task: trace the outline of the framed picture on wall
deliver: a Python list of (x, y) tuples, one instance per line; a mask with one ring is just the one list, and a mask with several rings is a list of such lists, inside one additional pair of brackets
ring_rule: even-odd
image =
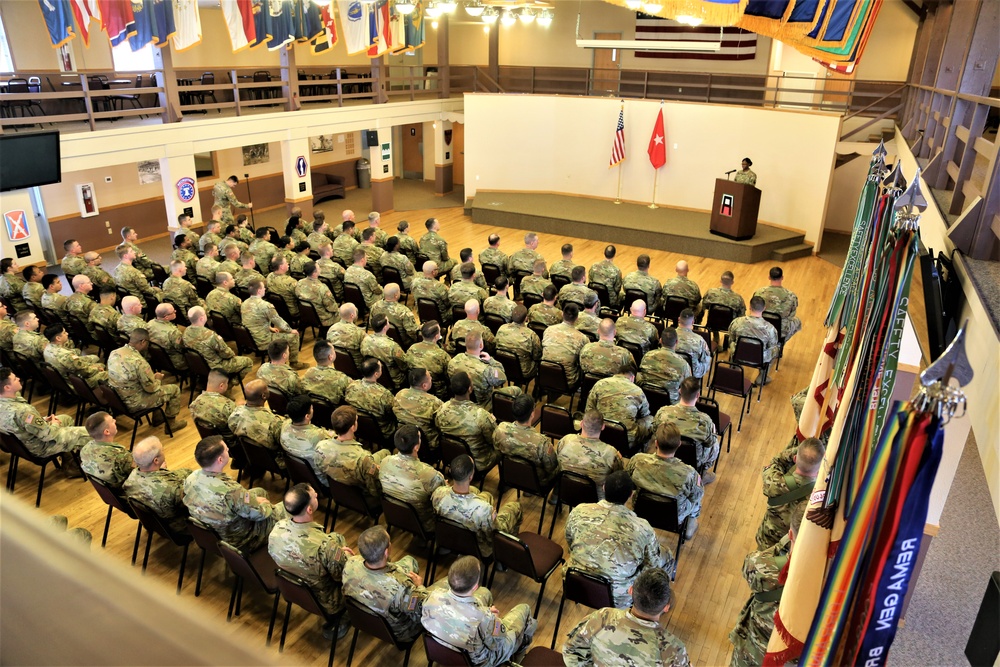
[(77, 192), (78, 205), (81, 217), (85, 218), (96, 216), (100, 213), (96, 201), (96, 195), (93, 183), (86, 183), (84, 184), (77, 184), (76, 188)]
[(159, 160), (150, 160), (148, 161), (141, 161), (137, 163), (139, 179), (140, 184), (149, 184), (162, 181)]
[(332, 134), (328, 135), (321, 135), (309, 137), (311, 152), (315, 153), (324, 152), (329, 152), (333, 150), (334, 139)]
[(266, 143), (242, 146), (243, 158), (243, 165), (246, 166), (265, 163), (269, 162), (269, 145)]

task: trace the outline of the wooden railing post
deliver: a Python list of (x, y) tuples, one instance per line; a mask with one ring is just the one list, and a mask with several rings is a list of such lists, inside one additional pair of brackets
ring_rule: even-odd
[(160, 70), (163, 81), (161, 82), (164, 92), (158, 94), (159, 106), (163, 107), (164, 111), (161, 116), (162, 122), (167, 123), (179, 122), (183, 116), (181, 108), (176, 74), (172, 62), (172, 53), (169, 46), (164, 48), (153, 48), (154, 65)]
[(301, 102), (299, 96), (299, 84), (295, 53), (294, 42), (287, 45), (280, 50), (280, 68), (282, 83), (282, 96), (286, 99), (284, 107), (286, 111), (296, 111), (301, 109)]
[(343, 99), (342, 76), (342, 70), (339, 66), (335, 69), (336, 75), (336, 86), (338, 101), (338, 107), (343, 107)]
[(450, 67), (449, 44), (449, 18), (447, 14), (442, 14), (438, 20), (438, 55), (439, 89), (439, 98), (450, 98)]
[(93, 101), (90, 95), (88, 76), (85, 74), (80, 74), (80, 82), (85, 107), (88, 117), (88, 121), (91, 131), (96, 130), (96, 124), (93, 109)]
[(229, 72), (230, 77), (233, 87), (233, 93), (236, 115), (241, 117), (240, 91), (238, 85), (238, 71), (232, 68)]

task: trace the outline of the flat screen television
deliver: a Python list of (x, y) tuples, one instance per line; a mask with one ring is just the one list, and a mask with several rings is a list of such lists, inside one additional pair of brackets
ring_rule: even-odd
[(12, 133), (0, 135), (0, 191), (9, 191), (61, 182), (61, 160), (59, 131), (42, 132), (18, 134)]

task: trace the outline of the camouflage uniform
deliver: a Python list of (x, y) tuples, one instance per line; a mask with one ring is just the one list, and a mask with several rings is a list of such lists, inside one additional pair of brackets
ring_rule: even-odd
[(463, 280), (454, 282), (448, 292), (449, 307), (460, 306), (464, 307), (465, 303), (470, 300), (477, 300), (481, 305), (488, 296), (488, 292), (471, 281)]
[(147, 295), (158, 299), (157, 291), (150, 285), (147, 277), (134, 266), (122, 263), (114, 269), (113, 275), (117, 286), (128, 291), (130, 295), (138, 297), (142, 303), (145, 303), (144, 298)]
[(141, 315), (123, 314), (117, 321), (117, 328), (119, 333), (128, 338), (134, 330), (138, 328), (146, 328), (147, 324)]
[(202, 356), (208, 365), (210, 369), (222, 371), (231, 377), (241, 378), (250, 370), (254, 362), (250, 357), (236, 355), (233, 351), (217, 333), (205, 327), (192, 325), (186, 328), (183, 335), (183, 345)]
[(517, 659), (530, 645), (538, 623), (531, 615), (531, 608), (526, 604), (515, 605), (503, 618), (491, 612), (493, 597), (488, 589), (481, 587), (468, 596), (458, 596), (446, 587), (431, 589), (423, 606), (421, 621), (426, 632), (451, 646), (469, 651), (473, 666), (482, 667), (505, 664), (508, 660)]
[(50, 344), (45, 347), (43, 354), (44, 360), (59, 372), (63, 377), (67, 378), (71, 375), (76, 375), (84, 379), (91, 388), (96, 387), (99, 383), (108, 381), (108, 375), (103, 365), (96, 356), (92, 355), (79, 356), (72, 351), (58, 345)]
[(340, 234), (334, 241), (332, 245), (333, 256), (341, 260), (349, 268), (353, 262), (353, 251), (359, 244), (352, 235)]
[(598, 381), (589, 393), (586, 406), (587, 410), (597, 410), (605, 420), (618, 421), (626, 428), (631, 450), (643, 446), (648, 442), (653, 432), (652, 427), (653, 420), (645, 394), (636, 384), (623, 375), (615, 375)]
[(563, 322), (563, 314), (560, 308), (543, 302), (532, 305), (528, 310), (527, 323), (539, 322), (548, 326), (554, 326)]
[(733, 310), (734, 318), (743, 317), (746, 313), (746, 305), (743, 297), (731, 289), (720, 287), (708, 289), (705, 294), (702, 300), (702, 305), (705, 311), (709, 310), (712, 304), (727, 306)]
[(180, 310), (185, 314), (191, 307), (198, 306), (204, 307), (205, 303), (198, 295), (195, 286), (182, 277), (170, 276), (163, 282), (163, 292), (162, 297), (171, 301)]
[(384, 333), (373, 333), (362, 340), (360, 350), (362, 357), (372, 357), (382, 362), (383, 372), (388, 372), (395, 387), (403, 387), (406, 383), (406, 370), (402, 348)]
[[(488, 287), (485, 278), (477, 266), (476, 271), (472, 280), (473, 283), (488, 292)], [(461, 269), (462, 263), (455, 265), (449, 273), (449, 279), (453, 284), (463, 280), (461, 273)]]
[(750, 315), (734, 319), (729, 328), (728, 334), (730, 342), (730, 354), (734, 353), (740, 336), (756, 338), (763, 343), (763, 359), (765, 363), (769, 363), (779, 351), (777, 332), (773, 326), (762, 318)]
[(216, 530), (224, 541), (245, 552), (252, 553), (263, 546), (276, 522), (286, 517), (283, 505), (267, 503), (267, 492), (261, 488), (246, 489), (225, 473), (215, 473), (197, 469), (185, 479), (183, 501), (192, 518)]
[(356, 440), (342, 441), (335, 439), (328, 439), (317, 444), (318, 459), (326, 476), (338, 482), (359, 487), (365, 495), (365, 500), (369, 508), (380, 508), (382, 491), (379, 476), (379, 464), (392, 453), (388, 450), (381, 450), (373, 455), (359, 444)]
[(611, 341), (600, 340), (596, 342), (585, 344), (580, 353), (580, 365), (582, 373), (589, 373), (604, 376), (611, 376), (619, 373), (623, 364), (627, 364), (634, 370), (634, 359), (630, 352)]
[(89, 476), (98, 478), (114, 489), (120, 489), (135, 465), (130, 451), (113, 442), (107, 442), (91, 440), (80, 450), (81, 468)]
[(392, 393), (379, 383), (360, 379), (350, 382), (345, 391), (345, 402), (358, 410), (372, 415), (379, 427), (383, 437), (387, 442), (391, 442), (396, 429), (396, 420), (392, 410), (394, 397)]
[(541, 342), (536, 333), (524, 324), (509, 323), (503, 325), (499, 328), (495, 338), (495, 345), (497, 350), (502, 350), (515, 356), (518, 360), (522, 374), (527, 381), (537, 375), (537, 367), (540, 360), (542, 351)]
[(326, 533), (322, 525), (314, 522), (298, 523), (289, 517), (276, 523), (268, 539), (268, 552), (278, 567), (302, 578), (306, 582), (320, 604), (328, 614), (338, 614), (345, 609), (341, 581), (344, 566), (348, 557), (345, 538), (337, 532)]
[(520, 284), (519, 291), (522, 298), (527, 294), (531, 294), (535, 295), (540, 299), (543, 297), (544, 289), (552, 284), (550, 280), (541, 276), (530, 275), (524, 277)]
[(518, 304), (507, 297), (508, 296), (498, 294), (490, 297), (487, 297), (483, 303), (483, 313), (492, 313), (500, 316), (508, 323), (512, 321), (513, 312)]
[(584, 334), (588, 336), (588, 340), (596, 341), (599, 336), (599, 327), (602, 319), (587, 311), (580, 311), (575, 327)]
[(757, 549), (763, 550), (777, 543), (789, 530), (792, 512), (798, 505), (807, 503), (812, 489), (815, 484), (815, 479), (798, 474), (793, 457), (797, 454), (798, 445), (788, 448), (779, 453), (762, 472), (763, 492), (767, 499), (767, 509), (756, 534)]
[(41, 301), (45, 291), (39, 282), (25, 282), (22, 291), (22, 296), (25, 303), (34, 307), (41, 307)]
[[(243, 324), (248, 330), (259, 348), (265, 348), (274, 340), (284, 340), (290, 345), (289, 361), (292, 365), (298, 362), (299, 346), (299, 335), (291, 333), (293, 329), (278, 315), (274, 306), (259, 296), (251, 296), (241, 305), (241, 316)], [(278, 328), (281, 332), (277, 333), (271, 331), (270, 327)]]
[(427, 299), (433, 301), (437, 306), (441, 316), (442, 320), (439, 324), (444, 328), (450, 324), (452, 320), (451, 315), (451, 308), (449, 298), (449, 290), (439, 280), (431, 279), (417, 275), (413, 281), (411, 291), (415, 303), (420, 299)]
[(440, 399), (447, 400), (450, 394), (448, 367), (452, 358), (441, 347), (436, 344), (421, 341), (411, 346), (404, 355), (404, 361), (408, 369), (419, 368), (425, 368), (430, 374), (432, 378), (432, 385), (431, 392)]
[(130, 242), (124, 242), (118, 246), (126, 246), (132, 249), (135, 253), (135, 259), (132, 265), (150, 280), (153, 276), (152, 271), (153, 262), (148, 257), (145, 252), (134, 243)]
[(491, 358), (488, 363), (473, 355), (465, 353), (456, 355), (451, 361), (448, 368), (448, 375), (453, 376), (459, 372), (466, 372), (470, 377), (474, 391), (474, 401), (488, 412), (492, 412), (492, 403), (493, 393), (496, 392), (515, 397), (522, 393), (519, 387), (505, 387), (507, 380), (502, 364)]
[(693, 331), (682, 327), (677, 327), (678, 340), (675, 350), (678, 354), (687, 354), (691, 361), (691, 374), (699, 380), (711, 369), (712, 353), (704, 338)]
[(695, 311), (695, 322), (700, 321), (702, 316), (701, 293), (699, 286), (687, 277), (676, 276), (664, 282), (663, 287), (663, 297), (665, 302), (667, 296), (676, 296), (686, 299), (688, 303), (688, 307)]
[(500, 453), (493, 444), (496, 421), (493, 415), (472, 402), (454, 398), (444, 403), (435, 416), (435, 422), (442, 435), (451, 436), (466, 443), (470, 450), (477, 471), (488, 471), (497, 464), (500, 458)]
[(47, 311), (55, 314), (61, 322), (66, 323), (66, 305), (67, 297), (59, 293), (51, 293), (45, 292), (42, 297), (41, 306)]
[(346, 269), (344, 279), (345, 284), (352, 284), (357, 286), (361, 292), (367, 307), (370, 308), (382, 297), (382, 290), (373, 274), (368, 269), (352, 264)]
[(655, 326), (647, 320), (629, 315), (625, 315), (616, 320), (617, 340), (629, 342), (641, 346), (644, 353), (658, 346), (659, 335)]
[(288, 261), (289, 269), (288, 271), (294, 279), (301, 279), (304, 275), (305, 264), (312, 260), (308, 252), (304, 250), (304, 252), (297, 253)]
[(418, 244), (416, 240), (407, 233), (397, 232), (396, 236), (399, 242), (397, 247), (398, 251), (408, 258), (413, 264), (416, 271), (421, 273), (423, 266), (419, 267), (415, 266), (417, 260)]
[(281, 427), (279, 438), (280, 445), (286, 453), (306, 461), (314, 471), (324, 487), (328, 486), (323, 458), (317, 448), (318, 444), (333, 437), (331, 432), (312, 424), (294, 425), (290, 420), (286, 420)]
[(765, 310), (776, 313), (781, 316), (782, 338), (786, 341), (803, 328), (801, 321), (796, 315), (798, 304), (797, 296), (786, 288), (778, 286), (767, 286), (756, 291), (753, 295), (763, 298), (766, 304)]
[(679, 430), (682, 438), (691, 439), (696, 444), (698, 468), (705, 469), (715, 461), (719, 454), (720, 444), (714, 424), (709, 416), (699, 411), (696, 407), (677, 404), (660, 408), (654, 418), (654, 432), (663, 423), (673, 423)]
[(385, 316), (388, 321), (397, 330), (403, 342), (401, 346), (404, 350), (421, 339), (419, 326), (411, 310), (399, 302), (393, 301), (387, 301), (383, 299), (374, 304), (371, 309), (369, 320), (374, 320), (380, 315)]
[(374, 275), (377, 281), (382, 282), (381, 265), (380, 260), (385, 253), (380, 247), (374, 244), (366, 243), (362, 243), (361, 247), (365, 252), (367, 260), (366, 265), (366, 269)]
[(200, 248), (200, 243), (199, 245), (201, 235), (196, 232), (192, 229), (188, 228), (181, 228), (175, 233), (175, 237), (177, 235), (184, 234), (191, 243), (193, 247)]
[(621, 271), (610, 259), (605, 259), (590, 266), (588, 273), (589, 281), (605, 286), (608, 292), (611, 303), (607, 305), (617, 310), (621, 308), (621, 301), (623, 294), (623, 279)]
[(349, 322), (339, 321), (331, 326), (326, 336), (329, 343), (339, 350), (346, 350), (350, 355), (359, 368), (364, 359), (360, 349), (362, 343), (367, 336), (365, 329)]
[(588, 296), (596, 293), (584, 284), (574, 283), (570, 283), (561, 287), (556, 300), (556, 305), (560, 308), (565, 308), (565, 305), (569, 302), (577, 303), (582, 307), (586, 302)]
[(268, 273), (270, 264), (272, 258), (279, 253), (279, 249), (272, 243), (268, 240), (255, 238), (253, 242), (249, 245), (248, 250), (254, 257), (257, 268), (261, 273)]
[[(221, 249), (221, 244), (223, 239), (221, 235), (212, 232), (208, 232), (201, 236), (198, 243), (198, 248), (204, 253), (206, 246), (210, 243), (214, 244)], [(226, 227), (225, 223), (222, 227)]]
[(315, 262), (319, 268), (319, 276), (324, 279), (329, 281), (331, 290), (335, 299), (339, 303), (343, 303), (344, 297), (343, 282), (344, 284), (345, 268), (331, 259), (325, 258), (321, 258)]
[(117, 324), (121, 316), (119, 312), (114, 307), (109, 305), (97, 304), (91, 311), (87, 321), (92, 331), (97, 327), (101, 327), (113, 335), (117, 330)]
[[(534, 262), (545, 259), (537, 250), (533, 250), (525, 247), (520, 249), (512, 254), (509, 258), (507, 266), (507, 275), (514, 276), (517, 271), (525, 272), (529, 274), (533, 273)], [(548, 278), (550, 273), (544, 272), (543, 277)]]
[(560, 363), (563, 367), (570, 389), (575, 388), (580, 379), (579, 353), (589, 341), (585, 335), (578, 331), (571, 325), (562, 323), (547, 328), (542, 341), (542, 360)]
[(210, 425), (217, 431), (223, 434), (231, 435), (228, 421), (237, 406), (235, 402), (227, 397), (216, 392), (206, 391), (199, 394), (189, 405), (192, 418)]
[(573, 472), (587, 477), (595, 482), (599, 499), (604, 497), (603, 485), (607, 476), (614, 472), (623, 468), (622, 458), (615, 448), (599, 440), (586, 437), (582, 434), (567, 434), (556, 444), (556, 451), (560, 470)]
[(412, 556), (405, 556), (396, 562), (388, 562), (385, 567), (377, 570), (369, 569), (360, 554), (349, 558), (343, 569), (343, 591), (344, 595), (362, 604), (374, 613), (386, 620), (395, 635), (402, 641), (409, 641), (416, 638), (422, 631), (420, 620), (422, 605), (428, 594), (426, 587), (416, 585), (407, 575), (411, 573), (419, 574), (420, 566)]
[(636, 384), (643, 385), (649, 385), (668, 392), (671, 403), (675, 404), (679, 402), (679, 386), (684, 379), (691, 376), (691, 369), (686, 360), (678, 355), (675, 351), (665, 348), (659, 348), (651, 351), (644, 355), (636, 379)]
[(677, 502), (679, 523), (689, 517), (699, 518), (704, 490), (701, 484), (701, 479), (696, 470), (677, 458), (662, 458), (654, 453), (638, 453), (630, 458), (625, 467), (637, 488), (657, 494), (675, 498)]
[(279, 392), (289, 399), (305, 392), (301, 380), (297, 373), (286, 364), (265, 362), (258, 369), (256, 374), (257, 378), (265, 381), (270, 390)]
[(171, 419), (178, 415), (180, 408), (180, 390), (177, 384), (163, 384), (156, 378), (148, 363), (141, 354), (128, 344), (111, 352), (108, 359), (107, 367), (110, 385), (115, 389), (127, 407), (132, 410), (161, 406), (166, 416)]
[(741, 611), (736, 624), (728, 637), (735, 649), (730, 663), (731, 667), (749, 667), (761, 665), (774, 627), (774, 618), (778, 608), (783, 588), (779, 576), (789, 559), (790, 542), (789, 538), (786, 534), (774, 545), (766, 549), (748, 554), (743, 564), (743, 574), (751, 590), (751, 594)]
[(393, 401), (393, 411), (399, 425), (409, 424), (420, 428), (426, 438), (426, 448), (433, 451), (439, 448), (439, 434), (435, 421), (435, 415), (445, 403), (439, 398), (418, 388), (407, 388), (398, 392)]
[[(223, 272), (228, 273), (232, 276), (235, 276), (243, 267), (235, 261), (226, 259), (217, 264), (214, 268), (213, 273)], [(214, 284), (214, 276), (210, 279)]]
[[(623, 285), (623, 290), (639, 290), (645, 293), (648, 312), (652, 312), (660, 306), (662, 294), (662, 287), (660, 281), (645, 271), (636, 270), (629, 274), (624, 278)], [(624, 307), (630, 307), (632, 303), (624, 303)]]
[(684, 644), (657, 622), (636, 617), (631, 610), (604, 608), (587, 615), (570, 633), (563, 647), (563, 663), (569, 667), (580, 667), (592, 665), (655, 665), (659, 667), (687, 667), (691, 664)]
[(344, 399), (344, 393), (351, 380), (347, 375), (332, 366), (313, 366), (308, 369), (302, 379), (302, 387), (305, 392), (311, 395), (323, 398), (335, 406), (342, 404)]
[(284, 462), (281, 454), (280, 437), (281, 429), (287, 419), (275, 413), (265, 406), (256, 407), (243, 404), (234, 409), (228, 420), (229, 429), (235, 436), (244, 438), (256, 444), (276, 452), (278, 460), (283, 467)]
[(454, 259), (450, 258), (448, 252), (448, 243), (436, 232), (428, 231), (419, 240), (419, 250), (424, 254), (432, 261), (436, 262), (440, 273), (445, 274), (449, 273), (456, 263)]
[(68, 298), (65, 305), (66, 312), (70, 315), (75, 317), (81, 322), (85, 324), (88, 322), (90, 312), (96, 307), (97, 303), (84, 293), (76, 292)]
[(571, 511), (566, 523), (566, 539), (569, 550), (569, 556), (563, 571), (571, 567), (606, 577), (611, 580), (614, 606), (619, 609), (628, 609), (632, 603), (632, 596), (629, 590), (637, 577), (645, 568), (661, 568), (669, 573), (674, 570), (674, 557), (670, 550), (661, 546), (650, 524), (626, 507), (602, 500), (597, 503), (580, 504)]
[(184, 480), (193, 472), (185, 467), (174, 471), (163, 469), (144, 472), (135, 467), (123, 484), (123, 489), (128, 499), (140, 502), (169, 524), (172, 530), (182, 533), (188, 529), (188, 511), (183, 502), (183, 490)]
[(549, 270), (550, 276), (548, 277), (562, 276), (571, 281), (572, 269), (579, 264), (573, 260), (560, 259), (553, 263)]
[(20, 276), (14, 273), (0, 275), (0, 295), (10, 301), (14, 308), (14, 312), (24, 309), (25, 305), (23, 294), (23, 290), (25, 283), (24, 279)]
[(43, 354), (45, 347), (50, 343), (42, 336), (39, 333), (25, 330), (19, 330), (12, 336), (13, 351), (34, 361), (40, 362), (44, 359)]
[(449, 333), (448, 339), (446, 343), (446, 350), (452, 354), (458, 354), (464, 352), (465, 349), (464, 342), (460, 344), (456, 341), (464, 341), (468, 334), (473, 331), (478, 332), (482, 337), (484, 348), (488, 353), (495, 349), (495, 338), (491, 330), (479, 321), (466, 318), (456, 322)]
[(13, 338), (18, 330), (17, 326), (9, 319), (0, 319), (0, 349), (8, 352), (13, 350)]
[(175, 368), (179, 370), (184, 370), (188, 368), (186, 359), (184, 355), (183, 334), (182, 330), (171, 322), (159, 320), (152, 320), (145, 325), (149, 335), (150, 343), (158, 345), (166, 352)]
[(237, 286), (243, 289), (247, 289), (250, 282), (257, 280), (264, 281), (265, 279), (262, 273), (255, 269), (241, 268), (233, 277)]
[(434, 513), (430, 501), (431, 495), (435, 489), (446, 484), (443, 476), (433, 468), (414, 457), (401, 454), (384, 457), (380, 465), (378, 475), (384, 494), (407, 502), (413, 505), (425, 530), (434, 532)]
[(298, 301), (296, 297), (296, 293), (297, 281), (286, 273), (281, 275), (274, 273), (269, 273), (266, 279), (266, 288), (267, 292), (281, 297), (293, 317), (297, 317), (299, 313)]
[(214, 283), (216, 274), (218, 272), (220, 263), (217, 257), (204, 256), (197, 261), (195, 265), (196, 275), (203, 277)]
[(0, 398), (0, 432), (18, 437), (28, 451), (37, 456), (44, 457), (67, 452), (80, 450), (91, 438), (84, 427), (73, 426), (73, 418), (67, 415), (60, 415), (50, 422), (45, 420), (31, 404), (19, 395), (12, 398)]
[(554, 448), (549, 438), (540, 433), (533, 428), (510, 422), (502, 422), (496, 425), (493, 438), (495, 447), (505, 456), (515, 456), (526, 460), (534, 464), (542, 485), (546, 485), (553, 480), (558, 472), (558, 459)]
[(379, 259), (379, 267), (390, 267), (394, 268), (399, 272), (402, 282), (401, 286), (404, 291), (408, 291), (411, 289), (415, 271), (411, 261), (403, 254), (397, 251), (384, 253)]
[(505, 276), (507, 273), (509, 258), (505, 253), (495, 248), (487, 247), (478, 255), (478, 259), (480, 266), (487, 264), (493, 264), (499, 269), (500, 275)]
[(487, 559), (493, 556), (493, 538), (494, 530), (516, 535), (519, 531), (522, 519), (522, 510), (519, 502), (513, 501), (503, 504), (494, 517), (494, 499), (492, 495), (485, 492), (461, 494), (448, 486), (440, 486), (432, 493), (431, 501), (437, 515), (455, 522), (474, 532), (476, 536), (480, 555)]
[(324, 234), (314, 231), (308, 234), (305, 241), (309, 244), (312, 251), (318, 252), (319, 246), (329, 241), (329, 238)]

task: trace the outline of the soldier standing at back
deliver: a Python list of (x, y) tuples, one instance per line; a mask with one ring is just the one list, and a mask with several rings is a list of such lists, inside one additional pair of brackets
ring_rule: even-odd
[(448, 243), (439, 235), (440, 223), (436, 218), (430, 218), (424, 223), (427, 231), (419, 240), (419, 250), (428, 257), (430, 261), (434, 261), (438, 266), (439, 271), (447, 275), (455, 265), (456, 261), (448, 256)]
[(770, 285), (757, 290), (753, 295), (765, 299), (765, 311), (777, 313), (781, 317), (782, 337), (786, 342), (803, 327), (801, 321), (796, 315), (798, 300), (795, 294), (782, 286), (783, 280), (783, 272), (781, 267), (772, 267), (769, 271)]
[(252, 202), (245, 204), (240, 202), (233, 191), (233, 189), (239, 182), (237, 176), (231, 175), (224, 182), (220, 181), (213, 188), (213, 192), (214, 206), (219, 206), (222, 210), (222, 215), (221, 219), (224, 224), (232, 224), (234, 221), (233, 216), (232, 207), (248, 209), (252, 208)]
[(190, 469), (184, 468), (168, 470), (161, 443), (157, 437), (152, 436), (140, 440), (135, 446), (131, 455), (136, 466), (124, 483), (123, 489), (128, 499), (140, 502), (169, 524), (172, 530), (182, 532), (188, 529), (188, 511), (183, 502), (185, 479), (192, 473)]
[(677, 330), (672, 327), (666, 327), (661, 334), (661, 347), (645, 354), (640, 365), (637, 383), (641, 385), (649, 385), (669, 393), (671, 404), (676, 404), (679, 400), (679, 388), (682, 381), (692, 375), (690, 366), (686, 360), (675, 352), (678, 340)]
[(605, 286), (611, 301), (610, 307), (616, 310), (620, 310), (623, 283), (621, 270), (613, 263), (616, 255), (616, 249), (614, 245), (608, 245), (604, 250), (604, 260), (592, 265), (589, 271), (590, 281)]
[[(169, 421), (168, 426), (173, 431), (182, 429), (187, 426), (187, 421), (176, 419), (180, 409), (180, 390), (176, 384), (161, 384), (162, 373), (154, 373), (143, 356), (149, 344), (149, 336), (147, 330), (138, 327), (131, 334), (128, 344), (112, 352), (108, 359), (109, 382), (130, 410), (144, 409), (160, 405)], [(152, 423), (156, 424), (159, 417), (155, 412)]]
[(815, 438), (807, 438), (801, 444), (786, 449), (773, 458), (771, 462), (762, 472), (764, 494), (767, 498), (767, 510), (756, 535), (757, 548), (763, 550), (775, 544), (788, 530), (792, 511), (799, 505), (805, 505), (814, 486), (825, 452), (822, 442)]
[(654, 453), (635, 453), (624, 467), (639, 490), (675, 498), (677, 503), (677, 518), (679, 526), (688, 519), (685, 537), (690, 540), (697, 530), (704, 490), (701, 482), (701, 478), (695, 469), (674, 456), (680, 445), (680, 432), (674, 424), (664, 423), (656, 429)]

